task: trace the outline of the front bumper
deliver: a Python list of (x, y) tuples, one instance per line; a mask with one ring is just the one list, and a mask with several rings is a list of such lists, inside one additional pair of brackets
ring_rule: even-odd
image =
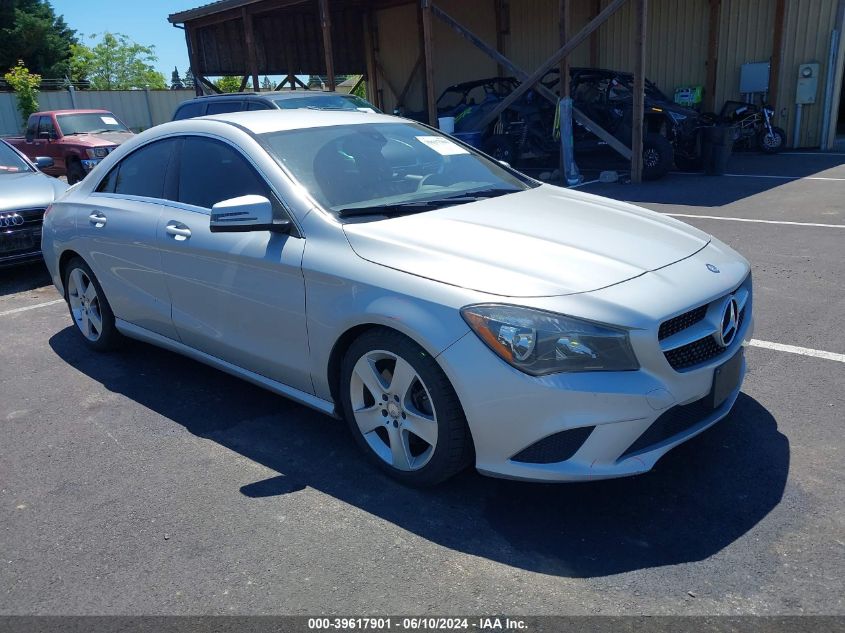
[[(704, 406), (713, 389), (715, 370), (740, 353), (753, 332), (752, 302), (749, 297), (746, 316), (733, 341), (719, 356), (687, 368), (675, 370), (661, 352), (657, 334), (661, 322), (696, 305), (691, 296), (698, 295), (698, 303), (707, 303), (737, 288), (749, 271), (746, 262), (734, 267), (718, 262), (723, 271), (718, 278), (699, 261), (687, 261), (619, 285), (577, 297), (544, 299), (542, 307), (564, 313), (592, 316), (571, 308), (606, 311), (610, 305), (622, 306), (650, 322), (631, 331), (631, 341), (642, 366), (637, 371), (562, 373), (539, 377), (528, 376), (500, 360), (471, 331), (437, 357), (462, 402), (474, 441), (477, 469), (484, 474), (514, 479), (544, 481), (575, 481), (620, 477), (647, 472), (666, 452), (708, 428), (727, 415), (738, 397), (746, 369), (744, 357), (739, 362), (735, 383), (725, 399), (717, 407)], [(524, 459), (546, 440), (551, 440), (552, 450), (541, 454), (539, 459)], [(557, 437), (573, 449), (561, 459), (554, 458)], [(683, 279), (692, 291), (680, 292), (672, 279)], [(613, 323), (606, 313), (600, 321)], [(665, 433), (654, 433), (665, 425)], [(643, 316), (648, 308), (654, 314)], [(660, 287), (670, 291), (661, 295)]]

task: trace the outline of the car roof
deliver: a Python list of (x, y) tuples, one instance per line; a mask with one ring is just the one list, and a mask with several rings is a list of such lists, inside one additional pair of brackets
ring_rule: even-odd
[(248, 97), (276, 100), (280, 100), (292, 98), (300, 98), (304, 96), (319, 98), (341, 96), (339, 97), (355, 96), (346, 93), (330, 91), (308, 90), (303, 90), (276, 92), (241, 92), (198, 96), (185, 102), (196, 101), (214, 100), (241, 99)]
[(101, 109), (59, 109), (55, 110), (41, 111), (33, 113), (35, 115), (41, 115), (46, 116), (51, 114), (55, 115), (76, 114), (112, 114), (110, 111)]
[(405, 119), (389, 115), (356, 111), (302, 109), (274, 110), (239, 112), (224, 113), (183, 120), (183, 122), (208, 120), (225, 122), (241, 127), (255, 134), (310, 128), (371, 123), (416, 123)]

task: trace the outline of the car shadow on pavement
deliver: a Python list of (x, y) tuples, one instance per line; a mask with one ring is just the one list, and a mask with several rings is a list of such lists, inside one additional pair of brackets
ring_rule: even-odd
[[(755, 152), (739, 152), (730, 157), (727, 169), (728, 174), (743, 174), (749, 177), (707, 176), (702, 173), (671, 173), (660, 179), (639, 184), (625, 183), (592, 183), (580, 189), (585, 192), (637, 204), (648, 203), (686, 206), (691, 207), (723, 207), (744, 199), (787, 185), (807, 176), (831, 176), (843, 178), (842, 169), (836, 169), (845, 163), (845, 154), (784, 154), (771, 156)], [(585, 179), (592, 180), (598, 177), (598, 170), (588, 168), (585, 172)], [(600, 169), (615, 169), (612, 165), (605, 165)], [(621, 171), (628, 167), (622, 162)]]
[(47, 286), (52, 286), (52, 281), (46, 267), (42, 261), (37, 261), (32, 263), (0, 268), (0, 296), (4, 296), (33, 290)]
[(310, 487), (445, 547), (523, 569), (565, 577), (592, 577), (707, 559), (748, 532), (780, 503), (791, 462), (789, 443), (764, 405), (742, 393), (731, 415), (716, 426), (666, 455), (650, 473), (632, 478), (576, 484), (532, 484), (484, 478), (470, 470), (432, 490), (409, 489), (390, 480), (362, 457), (343, 423), (183, 357), (141, 343), (129, 342), (123, 351), (108, 355), (95, 354), (85, 347), (71, 326), (52, 336), (49, 343), (57, 356), (105, 387), (185, 427), (191, 433), (211, 440), (275, 471), (280, 475), (240, 487), (240, 493), (260, 503), (284, 503), (284, 495)]

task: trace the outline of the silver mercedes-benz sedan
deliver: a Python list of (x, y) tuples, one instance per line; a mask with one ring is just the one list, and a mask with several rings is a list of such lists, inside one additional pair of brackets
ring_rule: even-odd
[(525, 480), (568, 481), (626, 476), (648, 471), (664, 453), (725, 417), (737, 398), (745, 370), (743, 347), (752, 330), (752, 292), (749, 262), (704, 232), (657, 213), (584, 193), (541, 184), (424, 125), (380, 114), (299, 110), (237, 113), (173, 122), (150, 129), (122, 145), (47, 211), (42, 244), (46, 262), (82, 339), (94, 350), (108, 350), (125, 335), (179, 352), (346, 421), (362, 450), (387, 473), (411, 485), (439, 483), (473, 462), (481, 473)]

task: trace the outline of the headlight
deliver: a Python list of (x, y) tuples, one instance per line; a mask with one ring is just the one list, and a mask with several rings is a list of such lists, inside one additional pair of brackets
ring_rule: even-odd
[(485, 304), (468, 306), (460, 310), (463, 318), (484, 343), (505, 361), (524, 372), (535, 376), (561, 372), (588, 371), (635, 371), (639, 366), (630, 344), (627, 331), (620, 329), (554, 313), (508, 305)]
[(669, 115), (676, 123), (680, 123), (688, 118), (687, 115), (676, 112), (671, 111), (667, 111)]
[(96, 148), (90, 148), (86, 150), (89, 158), (102, 158), (106, 157), (109, 153), (108, 148), (104, 147), (98, 147)]

